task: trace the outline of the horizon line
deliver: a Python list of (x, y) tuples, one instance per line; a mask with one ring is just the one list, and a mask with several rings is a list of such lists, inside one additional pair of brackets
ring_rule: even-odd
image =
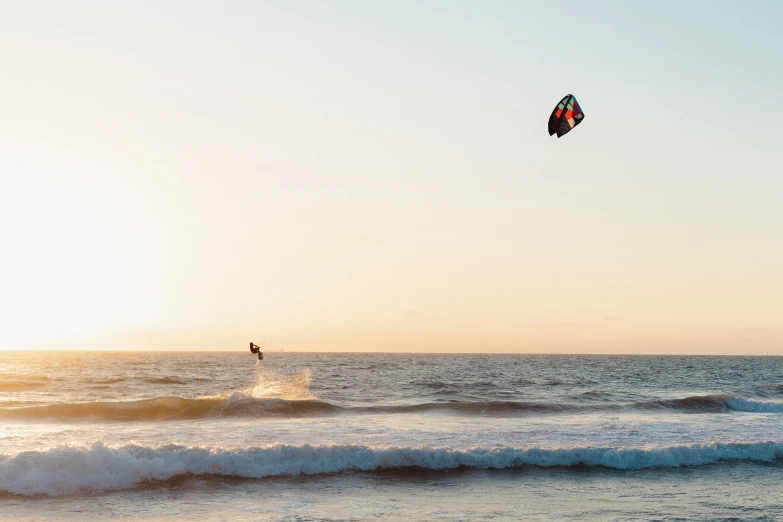
[[(783, 357), (783, 353), (672, 353), (668, 352), (662, 353), (590, 352), (484, 352), (462, 351), (458, 352), (426, 351), (407, 352), (397, 351), (318, 351), (295, 350), (287, 351), (278, 349), (265, 350), (266, 353), (305, 354), (355, 354), (370, 355), (374, 354), (385, 355), (519, 355), (591, 356), (596, 355), (619, 356), (661, 356), (682, 357), (686, 356), (697, 357)], [(6, 349), (0, 348), (0, 352), (28, 353), (33, 352), (94, 352), (99, 353), (103, 352), (118, 353), (244, 353), (248, 350), (235, 350), (205, 349), (183, 350), (133, 349), (96, 349), (92, 348), (76, 349), (47, 349), (43, 348), (21, 349)]]

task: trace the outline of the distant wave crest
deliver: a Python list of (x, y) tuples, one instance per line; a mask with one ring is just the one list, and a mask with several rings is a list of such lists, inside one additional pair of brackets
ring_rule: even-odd
[(90, 378), (84, 379), (84, 382), (88, 384), (103, 385), (108, 385), (120, 383), (125, 382), (125, 378), (116, 377), (118, 378), (97, 378), (99, 379)]
[(471, 415), (498, 415), (517, 414), (526, 412), (549, 413), (564, 411), (565, 407), (555, 405), (515, 402), (511, 401), (426, 403), (409, 405), (386, 405), (355, 407), (345, 407), (318, 400), (290, 400), (275, 398), (256, 398), (236, 391), (231, 397), (220, 396), (191, 399), (176, 397), (161, 397), (153, 399), (127, 402), (96, 402), (1, 409), (0, 413), (3, 417), (32, 420), (116, 421), (193, 420), (212, 417), (309, 417), (341, 413), (363, 414), (444, 412)]
[(164, 377), (160, 378), (147, 378), (143, 381), (150, 384), (169, 384), (184, 385), (185, 383), (184, 381), (171, 377)]
[(744, 399), (727, 395), (707, 395), (703, 396), (695, 396), (679, 399), (653, 401), (639, 404), (642, 408), (659, 408), (698, 413), (718, 413), (730, 411), (766, 413), (783, 413), (783, 403), (779, 402)]
[[(272, 397), (259, 397), (236, 391), (232, 396), (218, 396), (198, 398), (165, 397), (127, 402), (96, 402), (12, 408), (0, 408), (0, 417), (33, 420), (114, 421), (192, 420), (214, 417), (248, 417), (265, 418), (311, 417), (338, 414), (386, 414), (435, 413), (492, 416), (499, 417), (513, 415), (597, 412), (631, 409), (670, 411), (676, 413), (725, 413), (730, 412), (783, 413), (783, 403), (745, 399), (722, 395), (695, 396), (680, 399), (660, 400), (625, 405), (617, 404), (563, 404), (505, 401), (469, 402), (432, 402), (403, 405), (343, 406), (316, 399), (288, 399)], [(302, 396), (291, 392), (288, 396)]]
[(259, 478), (273, 476), (322, 474), (356, 470), (369, 472), (382, 469), (441, 470), (460, 468), (485, 469), (503, 469), (529, 466), (546, 467), (606, 467), (620, 470), (704, 465), (724, 461), (774, 462), (783, 459), (783, 442), (759, 442), (755, 443), (723, 443), (692, 445), (629, 447), (505, 448), (474, 448), (459, 450), (447, 447), (403, 447), (340, 445), (275, 445), (244, 449), (226, 449), (169, 445), (154, 447), (135, 445), (111, 447), (99, 442), (87, 447), (59, 447), (43, 451), (30, 451), (11, 456), (0, 456), (0, 492), (22, 495), (66, 495), (84, 491), (91, 492), (129, 488), (145, 482), (168, 480), (183, 475)]
[[(0, 408), (0, 418), (8, 418), (40, 421), (53, 420), (106, 422), (119, 421), (193, 420), (214, 417), (283, 417), (314, 416), (337, 412), (343, 408), (319, 400), (309, 389), (311, 374), (308, 369), (299, 374), (281, 377), (271, 372), (266, 372), (259, 377), (259, 381), (251, 388), (242, 392), (237, 391), (228, 396), (222, 395), (194, 398), (168, 396), (132, 401), (102, 401), (58, 404), (12, 408)], [(147, 379), (154, 384), (184, 384), (183, 381), (170, 377)], [(123, 380), (95, 380), (96, 385)]]

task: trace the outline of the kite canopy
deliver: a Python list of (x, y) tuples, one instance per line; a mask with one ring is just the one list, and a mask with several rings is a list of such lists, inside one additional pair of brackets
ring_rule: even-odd
[(584, 114), (576, 99), (573, 95), (568, 94), (560, 101), (551, 114), (548, 124), (548, 130), (550, 136), (556, 133), (558, 138), (564, 135), (584, 120)]

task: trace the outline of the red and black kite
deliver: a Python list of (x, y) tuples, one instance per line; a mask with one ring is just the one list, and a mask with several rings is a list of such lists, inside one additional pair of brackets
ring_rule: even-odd
[(560, 101), (551, 114), (548, 124), (549, 136), (557, 134), (558, 139), (567, 133), (583, 121), (584, 114), (576, 99), (573, 95), (568, 94)]

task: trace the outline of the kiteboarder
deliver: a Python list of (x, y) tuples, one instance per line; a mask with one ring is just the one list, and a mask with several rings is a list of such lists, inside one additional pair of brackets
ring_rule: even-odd
[(257, 354), (258, 358), (259, 361), (264, 359), (263, 358), (263, 354), (260, 347), (252, 342), (250, 342), (250, 349), (251, 353), (256, 354)]

